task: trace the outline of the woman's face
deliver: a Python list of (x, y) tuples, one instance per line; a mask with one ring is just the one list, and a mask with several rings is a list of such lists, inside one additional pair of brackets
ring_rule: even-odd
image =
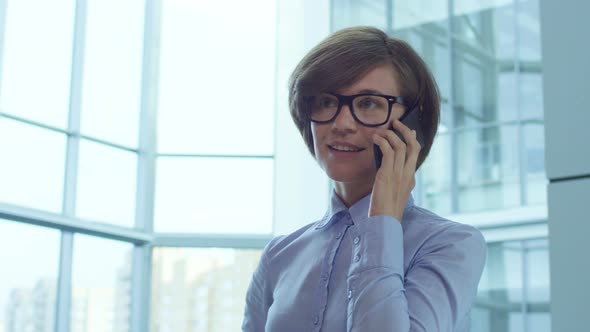
[[(361, 182), (372, 181), (376, 173), (376, 168), (374, 160), (372, 135), (376, 132), (391, 127), (391, 123), (402, 116), (405, 108), (396, 102), (393, 106), (389, 122), (379, 127), (367, 127), (355, 121), (347, 105), (343, 105), (341, 111), (333, 122), (325, 124), (311, 123), (314, 146), (315, 156), (320, 166), (332, 180), (340, 182)], [(391, 65), (382, 65), (372, 70), (348, 87), (334, 92), (344, 95), (350, 95), (362, 93), (375, 93), (396, 96), (401, 96), (396, 72)], [(333, 146), (351, 146), (356, 151), (337, 151)]]

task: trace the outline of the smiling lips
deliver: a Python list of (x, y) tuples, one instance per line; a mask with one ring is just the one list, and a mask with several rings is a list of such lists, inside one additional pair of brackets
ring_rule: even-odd
[(361, 148), (355, 145), (345, 142), (332, 142), (331, 144), (327, 144), (331, 151), (346, 152), (359, 152), (365, 149)]

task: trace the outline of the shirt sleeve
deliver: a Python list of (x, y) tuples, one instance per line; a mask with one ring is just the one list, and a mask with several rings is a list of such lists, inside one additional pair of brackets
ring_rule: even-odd
[(367, 221), (352, 228), (353, 248), (352, 261), (347, 279), (348, 293), (347, 332), (366, 331), (383, 331), (400, 332), (404, 331), (453, 332), (468, 316), (474, 300), (486, 257), (486, 244), (481, 233), (471, 226), (457, 224), (425, 241), (407, 271), (404, 271), (403, 231), (400, 222), (390, 216), (373, 216)]
[(265, 331), (265, 327), (267, 319), (267, 314), (273, 300), (271, 292), (267, 284), (268, 266), (268, 251), (271, 246), (273, 241), (270, 241), (263, 250), (260, 260), (252, 276), (246, 295), (244, 316), (242, 324), (242, 331), (253, 332)]

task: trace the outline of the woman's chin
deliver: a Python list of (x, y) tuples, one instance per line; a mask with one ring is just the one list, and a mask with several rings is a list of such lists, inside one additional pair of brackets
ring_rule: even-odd
[(347, 169), (332, 168), (328, 168), (326, 171), (327, 176), (334, 181), (341, 182), (356, 182), (371, 175), (355, 169), (345, 168)]

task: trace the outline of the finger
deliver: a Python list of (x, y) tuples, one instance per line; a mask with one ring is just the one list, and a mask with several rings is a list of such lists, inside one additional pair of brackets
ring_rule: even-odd
[(403, 135), (406, 142), (406, 158), (403, 171), (403, 175), (404, 179), (409, 180), (408, 186), (413, 189), (415, 185), (415, 175), (417, 162), (421, 148), (421, 146), (418, 142), (416, 138), (416, 131), (411, 129), (401, 122), (396, 119), (393, 124), (395, 129), (396, 129)]
[[(392, 122), (393, 127), (399, 132), (401, 133), (407, 146), (408, 145), (415, 139), (415, 137), (411, 129), (406, 125), (397, 119)], [(409, 146), (406, 149), (407, 154), (406, 155), (406, 159), (407, 159), (412, 151), (408, 148)]]
[(390, 144), (386, 138), (376, 133), (373, 136), (373, 142), (378, 145), (383, 155), (381, 166), (381, 169), (385, 169), (388, 170), (393, 169), (395, 154), (395, 152)]
[(394, 163), (394, 171), (397, 177), (400, 178), (402, 177), (405, 163), (406, 159), (406, 149), (407, 149), (406, 145), (397, 134), (390, 130), (387, 130), (386, 133), (387, 139), (394, 149), (396, 153)]
[(404, 178), (410, 179), (410, 183), (408, 183), (409, 188), (412, 189), (415, 187), (415, 177), (417, 161), (421, 147), (415, 138), (416, 132), (412, 130), (414, 138), (410, 141), (409, 146), (409, 155), (404, 166)]
[(418, 162), (417, 161), (421, 147), (420, 143), (416, 140), (416, 131), (411, 129), (401, 122), (396, 119), (393, 124), (394, 128), (398, 130), (403, 135), (406, 142), (406, 160), (409, 161), (414, 160), (414, 162)]

